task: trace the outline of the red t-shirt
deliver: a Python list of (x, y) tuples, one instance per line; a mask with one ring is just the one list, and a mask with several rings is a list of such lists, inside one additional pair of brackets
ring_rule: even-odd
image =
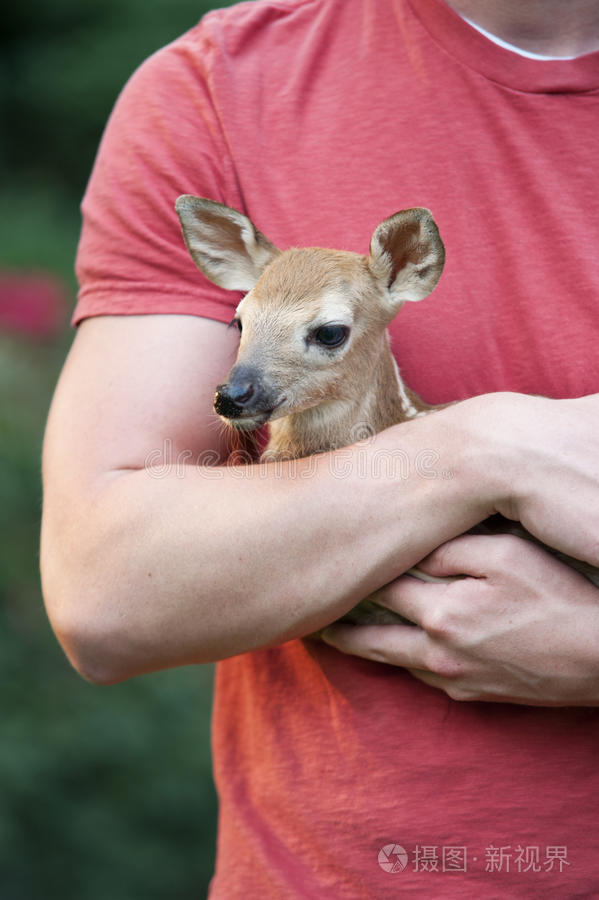
[[(229, 321), (239, 296), (212, 287), (196, 270), (183, 244), (172, 204), (181, 192), (215, 198), (245, 212), (280, 247), (315, 245), (366, 252), (373, 227), (397, 209), (419, 205), (432, 208), (447, 248), (447, 268), (431, 299), (404, 307), (391, 329), (394, 349), (406, 381), (429, 401), (440, 402), (504, 388), (559, 397), (599, 391), (599, 193), (596, 188), (599, 147), (599, 52), (573, 61), (543, 62), (522, 58), (489, 42), (437, 0), (261, 0), (209, 14), (200, 25), (147, 61), (127, 85), (110, 120), (84, 203), (84, 226), (78, 261), (81, 292), (74, 320), (101, 314), (180, 313)], [(242, 655), (218, 664), (213, 728), (215, 771), (220, 800), (218, 861), (210, 898), (320, 898), (590, 896), (599, 895), (599, 864), (596, 857), (599, 721), (595, 708), (549, 709), (486, 703), (457, 703), (393, 667), (344, 656), (331, 648), (297, 640), (271, 650)]]

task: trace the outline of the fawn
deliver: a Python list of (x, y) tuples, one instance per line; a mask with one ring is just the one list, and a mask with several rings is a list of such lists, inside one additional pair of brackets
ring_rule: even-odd
[[(399, 211), (379, 224), (371, 238), (369, 255), (316, 248), (279, 250), (240, 212), (211, 200), (184, 195), (175, 202), (186, 244), (196, 265), (212, 282), (226, 289), (248, 292), (238, 305), (234, 320), (241, 333), (238, 357), (225, 382), (216, 387), (214, 410), (223, 420), (240, 431), (253, 431), (268, 422), (270, 438), (263, 457), (270, 459), (292, 459), (353, 444), (357, 426), (371, 434), (439, 408), (427, 404), (403, 382), (389, 346), (387, 327), (405, 302), (422, 300), (433, 291), (442, 273), (446, 252), (430, 210), (417, 208)], [(386, 624), (406, 620), (366, 599), (343, 618), (348, 621)], [(534, 540), (519, 524), (494, 516), (495, 521), (472, 530), (481, 532), (508, 531)], [(599, 570), (556, 552), (558, 556), (599, 585)], [(409, 573), (430, 580), (416, 569)]]

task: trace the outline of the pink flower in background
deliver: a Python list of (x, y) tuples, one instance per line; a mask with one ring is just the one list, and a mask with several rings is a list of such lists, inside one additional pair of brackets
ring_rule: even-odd
[(0, 332), (22, 333), (37, 338), (52, 338), (62, 331), (66, 324), (69, 305), (69, 295), (65, 284), (53, 274), (42, 272), (6, 271), (0, 274)]

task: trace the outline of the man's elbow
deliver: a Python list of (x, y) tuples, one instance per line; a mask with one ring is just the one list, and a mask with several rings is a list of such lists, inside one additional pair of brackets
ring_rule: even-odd
[(59, 643), (72, 666), (86, 680), (97, 685), (112, 685), (125, 680), (135, 674), (126, 670), (119, 650), (123, 637), (108, 613), (109, 604), (104, 604), (93, 596), (93, 592), (84, 588), (77, 590), (65, 583), (67, 579), (47, 577), (42, 564), (42, 590), (48, 618)]
[(98, 686), (114, 685), (128, 679), (135, 673), (129, 672), (120, 664), (114, 651), (110, 637), (93, 623), (59, 622), (52, 624), (57, 638), (69, 661), (78, 674), (87, 681)]
[(60, 518), (46, 503), (42, 520), (40, 555), (41, 587), (46, 610), (50, 624), (71, 665), (86, 680), (97, 685), (109, 685), (124, 681), (136, 673), (128, 670), (124, 663), (126, 656), (123, 651), (126, 635), (118, 599), (111, 596), (105, 565), (99, 565), (106, 556), (104, 540), (98, 537), (99, 528), (90, 528), (79, 519), (77, 525), (73, 525), (74, 516)]

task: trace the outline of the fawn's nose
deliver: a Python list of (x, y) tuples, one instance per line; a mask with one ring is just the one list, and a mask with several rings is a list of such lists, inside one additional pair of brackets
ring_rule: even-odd
[(254, 407), (259, 399), (256, 379), (248, 369), (243, 369), (236, 372), (233, 369), (227, 383), (217, 386), (214, 401), (214, 408), (216, 413), (227, 418), (235, 418), (241, 416), (250, 406)]
[(250, 380), (246, 379), (229, 385), (227, 393), (230, 400), (237, 405), (245, 407), (255, 394), (254, 384)]
[(214, 408), (216, 413), (227, 418), (234, 418), (242, 415), (246, 406), (247, 406), (254, 394), (254, 386), (249, 382), (244, 385), (236, 386), (231, 390), (229, 385), (221, 385), (217, 387), (214, 400)]

